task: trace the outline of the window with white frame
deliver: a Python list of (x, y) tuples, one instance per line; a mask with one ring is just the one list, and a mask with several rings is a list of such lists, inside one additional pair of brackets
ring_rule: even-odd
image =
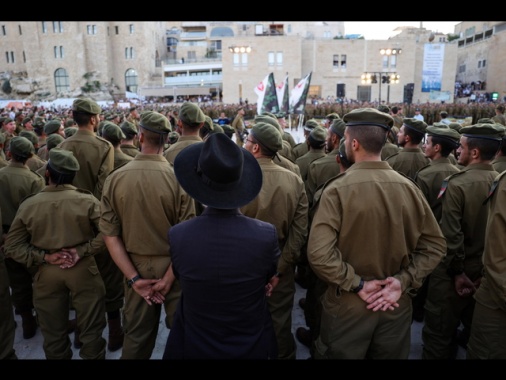
[(62, 68), (60, 68), (56, 70), (54, 75), (55, 87), (56, 92), (66, 92), (70, 91), (70, 89), (69, 78), (66, 70)]

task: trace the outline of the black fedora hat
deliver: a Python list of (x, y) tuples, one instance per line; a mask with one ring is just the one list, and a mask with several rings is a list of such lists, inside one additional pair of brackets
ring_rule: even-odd
[(183, 149), (176, 157), (174, 161), (174, 171), (179, 182), (185, 191), (192, 197), (204, 205), (216, 208), (225, 209), (239, 208), (251, 202), (258, 194), (262, 185), (262, 171), (255, 157), (245, 149), (239, 146), (225, 134), (220, 133), (210, 135), (205, 142), (192, 144)]

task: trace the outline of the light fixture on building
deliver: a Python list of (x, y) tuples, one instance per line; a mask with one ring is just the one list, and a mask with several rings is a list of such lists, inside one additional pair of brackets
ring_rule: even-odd
[(402, 49), (394, 48), (384, 48), (380, 49), (380, 54), (383, 55), (398, 55), (402, 53)]
[(235, 54), (242, 53), (250, 53), (252, 50), (250, 46), (238, 46), (232, 45), (234, 46), (229, 46), (229, 51), (232, 53), (237, 53)]

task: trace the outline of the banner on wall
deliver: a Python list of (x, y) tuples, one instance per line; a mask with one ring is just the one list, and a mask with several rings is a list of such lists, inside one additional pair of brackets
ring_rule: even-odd
[(445, 45), (443, 44), (437, 44), (427, 43), (424, 47), (424, 51), (422, 75), (422, 79), (421, 92), (441, 91), (443, 72), (444, 53)]

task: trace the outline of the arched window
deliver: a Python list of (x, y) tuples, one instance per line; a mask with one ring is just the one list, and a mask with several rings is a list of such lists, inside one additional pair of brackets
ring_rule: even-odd
[(55, 89), (57, 93), (66, 92), (70, 91), (69, 78), (69, 77), (66, 70), (62, 68), (60, 68), (55, 71), (54, 75), (55, 85)]
[(136, 70), (132, 69), (128, 69), (125, 74), (125, 79), (126, 91), (137, 93), (138, 87), (138, 74)]

